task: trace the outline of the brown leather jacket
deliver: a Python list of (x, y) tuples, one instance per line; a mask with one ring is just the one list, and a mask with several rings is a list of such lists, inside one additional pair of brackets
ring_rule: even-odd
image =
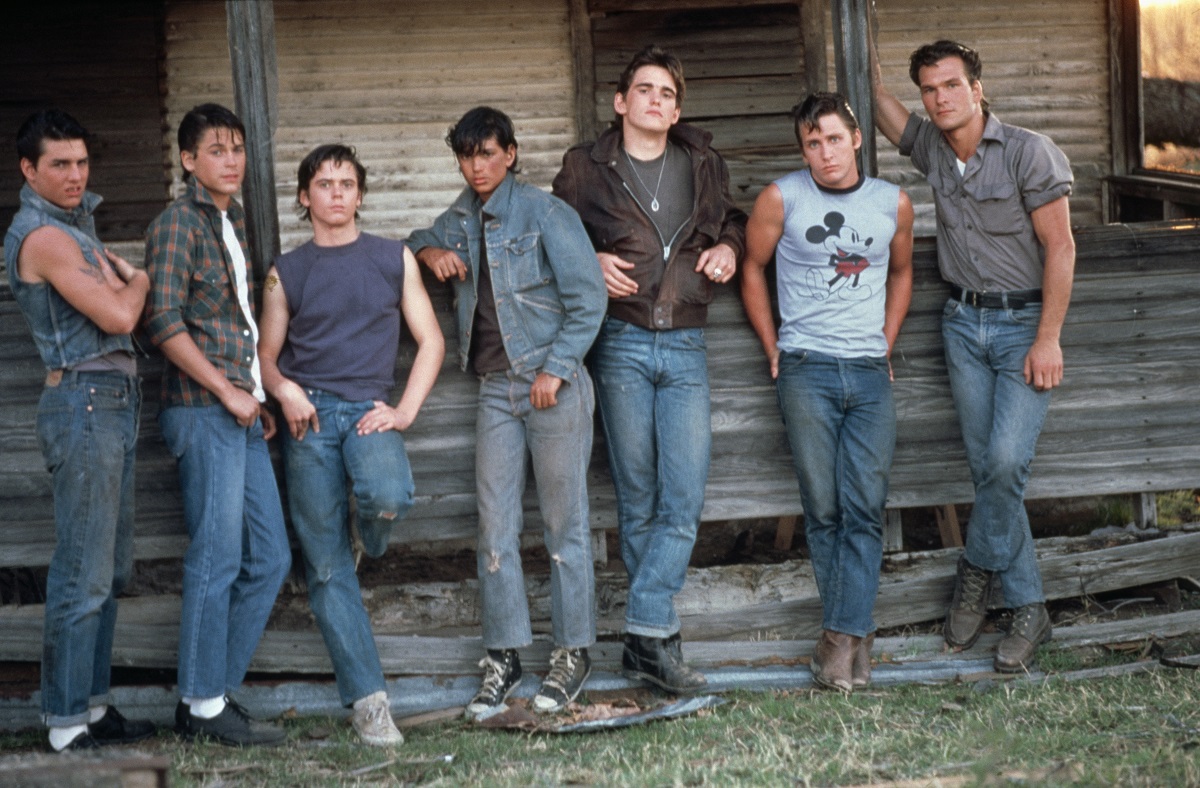
[(553, 193), (577, 210), (597, 252), (610, 252), (635, 265), (627, 274), (639, 284), (637, 294), (608, 301), (608, 315), (650, 330), (704, 327), (713, 293), (711, 280), (694, 270), (700, 252), (722, 242), (731, 247), (740, 261), (744, 254), (746, 214), (734, 205), (729, 189), (729, 173), (721, 156), (710, 147), (711, 133), (680, 122), (672, 127), (668, 139), (689, 151), (693, 170), (695, 203), (692, 214), (677, 236), (664, 267), (664, 250), (657, 229), (617, 170), (616, 161), (620, 152), (621, 132), (618, 126), (609, 127), (595, 142), (573, 146), (564, 156), (563, 165), (553, 183)]

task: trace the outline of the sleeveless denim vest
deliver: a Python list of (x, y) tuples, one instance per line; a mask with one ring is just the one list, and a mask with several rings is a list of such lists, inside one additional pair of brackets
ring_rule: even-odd
[(26, 237), (40, 227), (51, 226), (62, 230), (78, 243), (86, 262), (93, 266), (100, 266), (97, 254), (103, 257), (103, 246), (96, 235), (93, 214), (102, 197), (86, 191), (80, 207), (67, 211), (47, 201), (25, 183), (20, 191), (20, 208), (5, 236), (4, 251), (9, 283), (14, 296), (31, 329), (36, 347), (47, 370), (68, 369), (86, 361), (117, 351), (134, 354), (134, 347), (129, 334), (112, 335), (105, 333), (91, 320), (72, 306), (48, 283), (30, 283), (22, 281), (17, 274), (18, 253)]

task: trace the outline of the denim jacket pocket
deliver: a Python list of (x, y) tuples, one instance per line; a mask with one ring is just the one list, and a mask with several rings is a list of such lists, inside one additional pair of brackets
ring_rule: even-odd
[[(519, 292), (543, 287), (553, 280), (552, 274), (542, 263), (540, 251), (540, 233), (532, 232), (513, 238), (504, 239), (499, 247), (506, 264), (505, 274), (512, 292)], [(489, 255), (493, 254), (494, 249), (489, 247)]]

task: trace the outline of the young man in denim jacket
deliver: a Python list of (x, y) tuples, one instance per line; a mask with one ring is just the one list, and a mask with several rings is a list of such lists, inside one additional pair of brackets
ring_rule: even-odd
[(595, 640), (594, 588), (586, 480), (592, 445), (594, 393), (583, 359), (595, 337), (604, 314), (605, 285), (587, 234), (574, 211), (561, 201), (532, 186), (517, 181), (517, 144), (510, 118), (493, 108), (479, 107), (467, 112), (446, 136), (468, 186), (431, 229), (416, 231), (408, 241), (418, 258), (442, 281), (455, 281), (461, 366), (480, 375), (476, 467), (479, 516), (477, 559), (483, 610), (484, 670), (483, 685), (466, 710), (474, 717), (502, 704), (522, 679), (517, 649), (533, 642), (519, 549), (527, 454), (531, 456), (551, 566), (553, 648), (549, 673), (533, 703), (536, 711), (560, 711), (578, 695), (591, 669), (587, 649)]
[(11, 292), (32, 330), (34, 343), (48, 372), (37, 412), (37, 434), (53, 484), (56, 547), (48, 569), (41, 677), (42, 707), (53, 751), (90, 749), (103, 744), (133, 742), (155, 732), (150, 722), (126, 720), (108, 701), (117, 598), (132, 570), (135, 453), (141, 393), (130, 332), (137, 326), (149, 285), (146, 274), (105, 249), (96, 235), (93, 213), (102, 198), (86, 190), (89, 173), (88, 133), (74, 118), (54, 108), (33, 114), (18, 130), (17, 145), (23, 182), (19, 207), (3, 243)]

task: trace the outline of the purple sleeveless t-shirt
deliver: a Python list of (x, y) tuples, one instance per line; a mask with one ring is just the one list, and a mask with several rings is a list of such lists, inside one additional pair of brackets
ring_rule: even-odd
[(290, 316), (288, 335), (277, 363), (282, 374), (302, 386), (324, 390), (350, 401), (386, 400), (394, 384), (401, 320), (400, 308), (404, 277), (403, 242), (361, 233), (357, 240), (344, 246), (320, 247), (311, 241), (277, 258), (276, 267), (286, 295)]

